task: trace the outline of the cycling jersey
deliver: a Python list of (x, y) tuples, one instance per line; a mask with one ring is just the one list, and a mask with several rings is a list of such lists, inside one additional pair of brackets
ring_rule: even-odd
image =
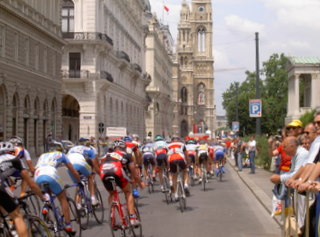
[(181, 142), (173, 142), (169, 144), (168, 145), (168, 152), (169, 162), (173, 161), (174, 160), (181, 159), (185, 159), (185, 157), (184, 153), (186, 150), (186, 149), (185, 145)]
[(163, 154), (167, 154), (168, 149), (167, 144), (165, 141), (155, 141), (157, 142), (153, 142), (155, 143), (153, 144), (156, 155)]
[(137, 151), (138, 151), (138, 145), (132, 142), (125, 142), (126, 146), (126, 152), (129, 154), (131, 154)]
[(220, 160), (224, 158), (224, 153), (225, 155), (226, 149), (224, 147), (220, 146), (215, 146), (214, 148), (215, 154), (215, 158), (216, 160)]
[[(70, 162), (76, 171), (77, 171), (82, 175), (86, 177), (87, 177), (92, 173), (92, 169), (90, 165), (88, 163), (83, 155), (75, 152), (73, 153), (68, 153), (67, 156)], [(68, 171), (69, 175), (75, 184), (77, 181), (69, 169)]]
[(127, 185), (129, 180), (130, 180), (125, 170), (129, 171), (128, 170), (128, 166), (134, 161), (132, 161), (132, 157), (131, 155), (121, 151), (115, 151), (117, 152), (108, 153), (104, 159), (102, 159), (100, 169), (100, 177), (103, 182), (106, 189), (110, 191), (114, 189), (106, 177), (110, 176), (115, 178), (117, 185), (123, 188)]
[(207, 144), (202, 144), (198, 146), (197, 151), (199, 156), (204, 153), (208, 154), (208, 152), (209, 148)]
[(41, 185), (41, 183), (48, 183), (50, 188), (53, 193), (57, 195), (61, 193), (63, 190), (63, 185), (62, 180), (59, 175), (57, 171), (57, 168), (63, 164), (70, 163), (69, 159), (65, 156), (65, 154), (61, 152), (56, 151), (54, 152), (50, 152), (42, 154), (39, 159), (36, 166), (35, 177), (35, 182), (39, 185)]
[(187, 153), (190, 155), (195, 155), (196, 154), (196, 150), (198, 146), (199, 145), (193, 144), (187, 144), (186, 147)]
[(24, 148), (20, 146), (16, 146), (14, 149), (14, 153), (17, 158), (18, 156), (20, 160), (21, 159), (22, 162), (21, 163), (24, 169), (25, 168), (26, 170), (27, 166), (26, 161), (30, 161), (31, 159), (30, 153)]
[(68, 154), (74, 153), (78, 153), (82, 155), (86, 158), (94, 159), (95, 158), (95, 154), (94, 150), (90, 147), (88, 147), (83, 145), (73, 146), (69, 151)]

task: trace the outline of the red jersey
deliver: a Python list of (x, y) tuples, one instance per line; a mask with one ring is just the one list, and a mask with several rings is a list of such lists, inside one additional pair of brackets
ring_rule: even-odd
[(277, 150), (279, 153), (281, 157), (280, 166), (279, 164), (279, 169), (282, 171), (288, 172), (290, 170), (291, 164), (291, 159), (292, 157), (286, 154), (286, 153), (283, 148), (283, 147), (282, 143), (277, 149)]

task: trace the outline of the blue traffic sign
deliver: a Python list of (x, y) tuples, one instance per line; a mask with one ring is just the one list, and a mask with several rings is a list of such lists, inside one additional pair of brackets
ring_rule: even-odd
[(262, 115), (262, 103), (261, 99), (253, 99), (249, 100), (249, 113), (250, 117), (261, 117)]
[(240, 123), (237, 121), (233, 121), (232, 124), (232, 131), (235, 132), (239, 132), (240, 127)]

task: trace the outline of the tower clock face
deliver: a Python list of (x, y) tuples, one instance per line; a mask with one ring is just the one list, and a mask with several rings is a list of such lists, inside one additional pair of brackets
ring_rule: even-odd
[(199, 12), (204, 12), (205, 9), (204, 6), (199, 6), (198, 9)]

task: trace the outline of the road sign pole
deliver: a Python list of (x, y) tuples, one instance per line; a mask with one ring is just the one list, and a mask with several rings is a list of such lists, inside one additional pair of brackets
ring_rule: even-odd
[[(259, 74), (260, 76), (259, 63), (259, 33), (257, 32), (255, 33), (256, 39), (256, 99), (260, 99), (260, 79)], [(261, 119), (262, 118), (258, 117), (256, 119), (256, 135), (261, 135)]]

